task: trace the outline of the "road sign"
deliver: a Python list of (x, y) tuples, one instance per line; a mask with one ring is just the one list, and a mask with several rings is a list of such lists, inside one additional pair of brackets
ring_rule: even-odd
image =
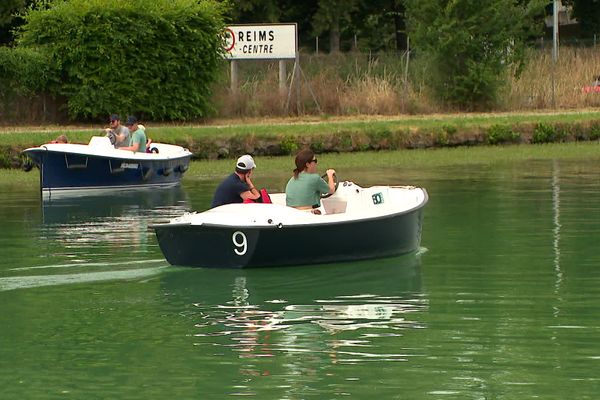
[(233, 60), (242, 59), (295, 59), (297, 54), (297, 25), (295, 24), (272, 24), (250, 25), (231, 25), (226, 28), (226, 58)]

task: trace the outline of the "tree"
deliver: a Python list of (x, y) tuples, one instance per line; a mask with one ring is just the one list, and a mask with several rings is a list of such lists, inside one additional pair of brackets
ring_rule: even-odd
[(495, 104), (499, 89), (510, 66), (516, 66), (515, 71), (519, 72), (524, 62), (525, 41), (532, 29), (542, 29), (534, 24), (535, 16), (543, 12), (544, 1), (533, 0), (528, 2), (509, 0), (406, 0), (409, 22), (409, 36), (418, 54), (425, 57), (428, 61), (430, 75), (428, 81), (435, 95), (444, 103), (467, 110), (485, 109)]
[(584, 38), (589, 38), (596, 34), (600, 34), (600, 0), (566, 0), (562, 2), (566, 5), (571, 5), (573, 8), (573, 15), (579, 23), (580, 27), (580, 36)]
[(340, 44), (342, 24), (350, 22), (351, 13), (357, 5), (357, 0), (319, 0), (317, 12), (313, 15), (313, 25), (314, 33), (318, 35), (324, 32), (329, 32), (330, 53), (338, 53), (340, 49)]
[(25, 17), (26, 22), (18, 39), (19, 48), (43, 52), (49, 56), (59, 72), (50, 81), (49, 90), (66, 98), (70, 116), (79, 119), (104, 117), (112, 112), (134, 113), (143, 118), (159, 120), (184, 120), (205, 117), (212, 108), (211, 89), (223, 61), (223, 23), (221, 6), (212, 1), (184, 0), (69, 0), (53, 2), (51, 8), (30, 10)]
[(48, 9), (52, 0), (0, 0), (0, 44), (11, 44), (14, 40), (14, 34), (24, 22), (23, 15), (28, 9)]
[(15, 28), (16, 13), (20, 11), (24, 8), (26, 3), (25, 0), (2, 0), (0, 3), (0, 43), (10, 43), (13, 39), (11, 31)]
[(374, 51), (385, 50), (406, 50), (407, 43), (404, 0), (364, 0), (359, 2), (352, 15), (352, 26), (359, 37), (361, 42), (369, 49)]
[(258, 23), (278, 22), (281, 12), (277, 0), (230, 0), (228, 2), (230, 6), (228, 14), (233, 24)]
[(298, 38), (300, 46), (309, 47), (313, 47), (315, 39), (313, 25), (313, 17), (318, 9), (318, 0), (305, 0), (301, 1), (293, 0), (278, 0), (279, 7), (281, 11), (280, 22), (293, 23), (297, 23), (298, 27)]

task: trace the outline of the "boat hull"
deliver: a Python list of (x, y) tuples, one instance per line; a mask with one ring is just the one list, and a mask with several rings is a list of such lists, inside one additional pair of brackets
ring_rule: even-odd
[(53, 195), (104, 190), (155, 187), (167, 187), (177, 185), (189, 166), (191, 154), (180, 157), (148, 159), (132, 158), (119, 158), (88, 154), (81, 154), (57, 151), (49, 151), (43, 147), (30, 149), (24, 152), (34, 163), (40, 171), (40, 186), (43, 197), (49, 197)]
[(315, 264), (395, 256), (415, 251), (420, 247), (423, 214), (421, 207), (407, 212), (368, 219), (309, 225), (303, 225), (255, 227), (178, 224), (163, 224), (154, 226), (159, 245), (168, 262), (174, 265), (199, 267), (230, 268), (258, 267)]

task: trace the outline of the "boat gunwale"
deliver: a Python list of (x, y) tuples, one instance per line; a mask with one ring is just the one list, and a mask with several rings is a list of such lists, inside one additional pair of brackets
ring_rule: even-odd
[[(45, 144), (40, 146), (28, 148), (21, 152), (26, 155), (38, 153), (42, 154), (47, 153), (72, 154), (82, 156), (109, 159), (145, 161), (152, 162), (157, 161), (176, 160), (180, 159), (191, 158), (193, 154), (189, 150), (177, 145), (168, 145), (179, 147), (181, 150), (180, 154), (155, 153), (137, 152), (131, 152), (128, 150), (122, 150), (115, 148), (107, 150), (116, 151), (128, 152), (126, 153), (117, 153), (113, 155), (101, 154), (94, 152), (75, 151), (75, 149), (57, 149), (47, 148)], [(73, 144), (79, 146), (84, 146), (83, 149), (88, 148), (89, 150), (89, 145), (81, 144)]]
[[(280, 221), (278, 224), (234, 225), (211, 223), (203, 223), (195, 224), (191, 222), (186, 223), (178, 222), (172, 222), (155, 224), (148, 226), (152, 228), (158, 227), (160, 229), (169, 226), (184, 226), (197, 227), (201, 226), (213, 228), (246, 229), (256, 229), (275, 228), (279, 229), (312, 226), (332, 226), (367, 222), (372, 221), (376, 221), (382, 219), (386, 219), (413, 213), (423, 208), (428, 203), (429, 197), (425, 188), (415, 187), (423, 192), (424, 196), (423, 200), (413, 207), (406, 210), (384, 214), (361, 218), (349, 218), (336, 220), (324, 221), (315, 220), (315, 222), (286, 224)], [(335, 214), (313, 215), (317, 218), (327, 218), (327, 216), (332, 216), (344, 214), (344, 213)], [(195, 213), (195, 215), (199, 215), (203, 213)]]

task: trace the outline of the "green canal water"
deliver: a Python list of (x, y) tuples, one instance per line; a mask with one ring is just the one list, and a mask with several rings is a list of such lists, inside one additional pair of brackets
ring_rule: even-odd
[[(261, 399), (596, 399), (600, 391), (600, 167), (593, 161), (532, 161), (510, 165), (433, 167), (419, 170), (367, 170), (352, 177), (358, 184), (414, 184), (427, 188), (431, 199), (425, 210), (422, 248), (415, 254), (396, 258), (353, 263), (247, 270), (187, 269), (167, 265), (148, 226), (190, 210), (205, 210), (217, 181), (185, 179), (181, 189), (41, 202), (35, 187), (0, 186), (0, 399), (215, 399), (245, 397)], [(284, 187), (286, 177), (266, 179), (257, 172), (255, 182), (273, 189)]]

